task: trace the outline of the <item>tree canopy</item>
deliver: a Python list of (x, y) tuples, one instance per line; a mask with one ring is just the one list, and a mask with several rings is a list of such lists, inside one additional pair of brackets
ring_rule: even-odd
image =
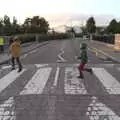
[(5, 15), (4, 18), (0, 18), (0, 35), (12, 35), (16, 34), (29, 33), (47, 33), (49, 29), (49, 24), (47, 20), (46, 22), (46, 19), (42, 17), (36, 16), (31, 17), (33, 18), (27, 18), (25, 19), (23, 24), (19, 25), (21, 24), (18, 24), (17, 20), (14, 16), (12, 22), (10, 20), (9, 16)]

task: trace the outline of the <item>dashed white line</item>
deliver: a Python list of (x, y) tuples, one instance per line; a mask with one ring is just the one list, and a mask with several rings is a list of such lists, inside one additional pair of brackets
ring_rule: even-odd
[(29, 53), (32, 54), (38, 51), (36, 50), (34, 50)]
[(59, 76), (60, 68), (58, 67), (56, 72), (55, 79), (53, 85), (55, 88), (57, 85), (58, 78)]

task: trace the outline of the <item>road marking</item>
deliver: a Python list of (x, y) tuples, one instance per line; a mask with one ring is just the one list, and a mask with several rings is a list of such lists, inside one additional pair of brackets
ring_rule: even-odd
[(99, 102), (98, 102), (97, 98), (93, 96), (92, 99), (92, 101), (89, 105), (87, 109), (86, 115), (89, 117), (89, 120), (120, 120), (120, 117), (115, 114), (117, 113), (115, 113), (109, 108), (104, 104), (103, 104)]
[(23, 54), (25, 55), (21, 56), (21, 59), (25, 59), (28, 55), (29, 54)]
[(34, 65), (38, 68), (48, 66), (48, 64), (36, 64)]
[(65, 60), (62, 56), (64, 53), (64, 49), (66, 44), (65, 40), (64, 43), (63, 41), (61, 46), (60, 53), (56, 56), (58, 56), (58, 58), (57, 62), (66, 62), (68, 60)]
[(98, 79), (99, 79), (106, 89), (106, 91), (110, 94), (120, 94), (120, 83), (111, 75), (103, 68), (92, 68), (94, 73)]
[(18, 74), (17, 70), (14, 70), (12, 71), (8, 74), (7, 75), (0, 79), (0, 93), (6, 88), (7, 88), (9, 84), (10, 84), (14, 81), (22, 74), (23, 74), (24, 71), (25, 73), (25, 69), (24, 69), (19, 73)]
[(76, 69), (78, 68), (69, 67), (65, 69), (65, 77), (64, 86), (65, 94), (87, 94), (87, 90), (86, 90), (84, 85), (81, 79), (78, 79), (77, 77), (79, 74), (78, 70)]
[(60, 68), (58, 67), (56, 72), (55, 79), (53, 85), (55, 88), (57, 85), (58, 78), (59, 76)]
[(104, 64), (104, 66), (109, 67), (114, 67), (114, 64)]
[(20, 95), (33, 94), (42, 94), (42, 93), (47, 81), (48, 81), (49, 76), (51, 72), (52, 68), (42, 68), (38, 70), (37, 71), (32, 78), (24, 88), (23, 91), (21, 91)]
[(61, 55), (65, 54), (64, 53), (64, 52), (65, 51), (61, 50), (60, 54), (57, 55), (59, 59), (59, 60), (56, 61), (59, 62), (66, 62), (66, 61)]
[(29, 52), (29, 54), (32, 54), (38, 51), (36, 50), (32, 50), (34, 51)]
[(112, 63), (112, 61), (105, 60), (104, 62), (108, 63)]
[(0, 105), (0, 120), (16, 120), (15, 108), (15, 104), (14, 99), (15, 98), (11, 97), (9, 99), (4, 102), (4, 103)]
[(6, 69), (11, 68), (11, 65), (7, 65), (9, 66), (2, 66), (1, 69)]

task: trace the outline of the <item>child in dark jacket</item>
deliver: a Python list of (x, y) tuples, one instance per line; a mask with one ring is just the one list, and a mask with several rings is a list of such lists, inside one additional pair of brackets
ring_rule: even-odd
[(92, 73), (92, 69), (88, 68), (84, 68), (88, 61), (87, 50), (87, 44), (86, 43), (82, 43), (81, 47), (80, 50), (81, 48), (81, 53), (80, 57), (77, 58), (80, 59), (81, 59), (81, 63), (79, 64), (78, 68), (80, 75), (77, 77), (83, 79), (84, 78), (83, 73), (83, 71), (86, 71)]

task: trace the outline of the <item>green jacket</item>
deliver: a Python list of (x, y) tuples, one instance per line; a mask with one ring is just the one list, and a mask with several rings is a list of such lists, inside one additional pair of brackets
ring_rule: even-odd
[(77, 58), (81, 59), (82, 64), (83, 63), (87, 63), (88, 62), (87, 49), (87, 44), (83, 43), (81, 45), (80, 51), (81, 49), (80, 57)]
[(80, 56), (82, 64), (83, 63), (87, 63), (88, 61), (87, 50), (85, 49), (83, 50), (81, 50), (81, 55)]

